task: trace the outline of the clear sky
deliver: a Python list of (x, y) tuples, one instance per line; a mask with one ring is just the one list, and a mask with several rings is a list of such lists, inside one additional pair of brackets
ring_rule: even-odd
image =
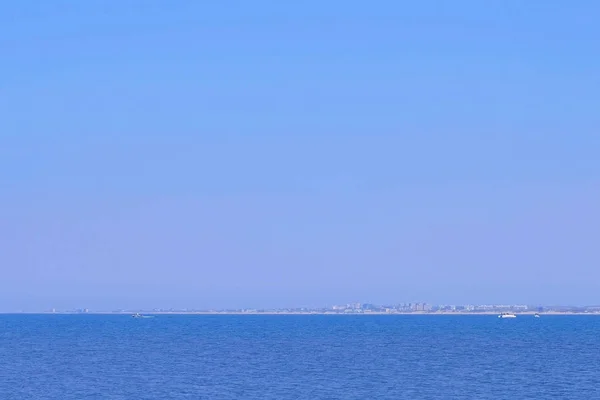
[(592, 0), (463, 1), (134, 1), (0, 0), (0, 310), (51, 308), (309, 306), (361, 301), (377, 303), (419, 301), (434, 303), (600, 303), (600, 112), (600, 3)]

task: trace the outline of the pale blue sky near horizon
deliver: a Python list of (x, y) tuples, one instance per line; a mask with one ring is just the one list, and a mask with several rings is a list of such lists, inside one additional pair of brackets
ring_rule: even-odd
[(0, 311), (58, 308), (319, 306), (355, 301), (374, 302), (598, 304), (600, 272), (600, 184), (600, 102), (599, 3), (592, 1), (315, 1), (84, 1), (0, 1)]

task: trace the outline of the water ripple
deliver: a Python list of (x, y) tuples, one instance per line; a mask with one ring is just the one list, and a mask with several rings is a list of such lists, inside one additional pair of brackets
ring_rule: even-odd
[(523, 317), (508, 321), (486, 316), (164, 316), (151, 319), (135, 319), (125, 316), (13, 316), (0, 316), (0, 398), (8, 400), (39, 399), (215, 399), (284, 400), (345, 399), (483, 399), (600, 399), (600, 317), (546, 317), (538, 319)]

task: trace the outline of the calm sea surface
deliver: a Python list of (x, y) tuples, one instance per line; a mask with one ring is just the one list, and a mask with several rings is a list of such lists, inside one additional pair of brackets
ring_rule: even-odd
[(501, 320), (493, 316), (160, 316), (150, 319), (134, 319), (129, 316), (67, 315), (26, 316), (22, 315), (0, 315), (0, 399), (253, 399), (411, 399), (600, 399), (600, 316), (543, 316), (539, 318), (521, 316), (513, 320)]

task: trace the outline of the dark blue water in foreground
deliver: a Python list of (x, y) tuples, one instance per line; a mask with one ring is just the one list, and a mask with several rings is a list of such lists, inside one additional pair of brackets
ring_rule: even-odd
[(158, 316), (152, 319), (134, 319), (128, 316), (66, 316), (56, 315), (36, 316), (0, 316), (0, 399), (261, 399), (530, 399), (600, 399), (600, 316), (544, 316), (538, 319), (525, 316), (512, 320), (501, 320), (493, 316)]

